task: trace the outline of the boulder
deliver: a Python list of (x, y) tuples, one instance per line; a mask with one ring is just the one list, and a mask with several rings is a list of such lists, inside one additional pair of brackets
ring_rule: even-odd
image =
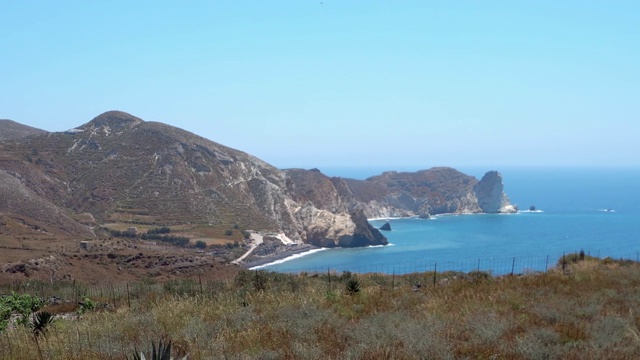
[(380, 230), (387, 231), (391, 231), (391, 227), (389, 222), (387, 222), (379, 228)]

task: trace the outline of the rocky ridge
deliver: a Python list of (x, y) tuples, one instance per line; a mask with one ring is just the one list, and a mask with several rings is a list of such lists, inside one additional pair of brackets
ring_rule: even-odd
[[(437, 168), (411, 173), (388, 172), (365, 180), (328, 177), (316, 169), (308, 170), (296, 169), (280, 170), (246, 153), (226, 147), (183, 130), (165, 124), (144, 121), (127, 113), (112, 111), (100, 115), (82, 126), (65, 132), (47, 133), (0, 142), (0, 175), (17, 190), (11, 196), (26, 196), (47, 203), (53, 213), (74, 215), (52, 219), (51, 227), (86, 236), (91, 233), (85, 225), (112, 223), (163, 225), (200, 224), (206, 226), (238, 225), (242, 228), (282, 231), (293, 240), (324, 247), (382, 245), (387, 243), (386, 238), (368, 223), (367, 217), (402, 216), (428, 216), (441, 213), (512, 211), (502, 189), (502, 180), (498, 172), (490, 172), (480, 181), (450, 168)], [(0, 206), (0, 215), (26, 219), (38, 219), (36, 210), (29, 207)]]
[(18, 139), (28, 136), (33, 135), (38, 135), (45, 134), (46, 131), (28, 126), (21, 124), (11, 120), (4, 119), (0, 119), (0, 141), (4, 141)]

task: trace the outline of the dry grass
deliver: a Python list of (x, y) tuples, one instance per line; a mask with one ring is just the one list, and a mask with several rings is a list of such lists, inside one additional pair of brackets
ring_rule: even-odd
[[(362, 290), (354, 295), (346, 295), (345, 284), (353, 276), (332, 274), (330, 283), (327, 275), (289, 275), (261, 272), (241, 272), (234, 281), (201, 283), (185, 280), (132, 289), (130, 308), (121, 297), (114, 308), (85, 314), (78, 320), (57, 320), (46, 341), (41, 341), (43, 357), (47, 359), (122, 359), (136, 348), (148, 348), (151, 340), (172, 339), (177, 352), (189, 354), (189, 359), (554, 359), (640, 359), (640, 268), (635, 264), (612, 261), (589, 260), (568, 265), (569, 272), (554, 271), (544, 274), (496, 278), (452, 273), (438, 274), (439, 279), (456, 276), (444, 285), (415, 287), (416, 282), (433, 276), (429, 274), (412, 274), (393, 278), (378, 274), (358, 275)], [(28, 330), (19, 327), (0, 336), (0, 359), (39, 359), (38, 351)]]

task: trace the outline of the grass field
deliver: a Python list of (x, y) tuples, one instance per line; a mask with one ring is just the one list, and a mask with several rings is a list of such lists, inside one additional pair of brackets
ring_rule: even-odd
[[(587, 259), (569, 263), (565, 270), (555, 269), (545, 273), (520, 276), (492, 277), (484, 272), (436, 274), (436, 285), (432, 285), (433, 273), (420, 273), (398, 276), (375, 274), (303, 274), (293, 275), (244, 271), (228, 281), (202, 282), (197, 279), (138, 284), (124, 287), (85, 288), (74, 283), (74, 301), (86, 294), (99, 303), (98, 310), (86, 312), (78, 318), (59, 318), (37, 342), (30, 328), (17, 326), (0, 334), (0, 359), (122, 359), (133, 354), (135, 348), (149, 351), (152, 341), (172, 339), (174, 355), (188, 354), (189, 359), (567, 359), (640, 359), (640, 266), (634, 262), (605, 259)], [(66, 303), (47, 308), (54, 313), (74, 312), (75, 304)], [(49, 284), (41, 284), (31, 289), (44, 295), (57, 291)], [(70, 285), (59, 284), (58, 293), (65, 293)]]

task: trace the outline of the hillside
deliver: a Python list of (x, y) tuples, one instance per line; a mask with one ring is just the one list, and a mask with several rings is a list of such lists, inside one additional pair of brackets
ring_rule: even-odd
[[(359, 246), (386, 244), (386, 239), (366, 222), (367, 217), (392, 216), (423, 216), (446, 212), (490, 212), (509, 211), (508, 200), (502, 190), (502, 180), (497, 172), (487, 180), (480, 181), (449, 168), (436, 168), (415, 173), (390, 172), (365, 180), (330, 178), (318, 171), (297, 169), (280, 170), (244, 152), (232, 149), (181, 129), (157, 122), (148, 122), (124, 112), (110, 111), (98, 116), (87, 123), (69, 131), (29, 136), (0, 142), (0, 169), (7, 180), (16, 183), (14, 196), (20, 196), (47, 204), (51, 212), (62, 216), (49, 218), (48, 228), (67, 231), (69, 236), (86, 237), (89, 232), (87, 226), (103, 225), (118, 228), (130, 226), (188, 226), (194, 236), (207, 229), (248, 229), (282, 232), (295, 241), (322, 246)], [(0, 206), (0, 215), (24, 219), (28, 227), (41, 226), (42, 218), (32, 206)], [(7, 198), (14, 187), (4, 188)]]
[(38, 135), (45, 134), (46, 131), (28, 126), (21, 124), (11, 120), (0, 119), (0, 141), (4, 141), (18, 139), (28, 136), (33, 135)]
[[(559, 266), (544, 273), (496, 277), (484, 272), (417, 273), (405, 275), (330, 273), (295, 275), (244, 271), (226, 281), (202, 281), (198, 278), (159, 283), (143, 282), (120, 286), (85, 287), (74, 282), (24, 284), (17, 291), (51, 299), (43, 309), (61, 316), (48, 329), (46, 339), (37, 344), (31, 328), (19, 325), (0, 336), (0, 353), (11, 359), (42, 359), (42, 353), (53, 359), (123, 359), (142, 349), (149, 356), (152, 341), (172, 339), (174, 359), (187, 354), (189, 359), (602, 359), (637, 359), (640, 355), (640, 315), (636, 313), (639, 306), (640, 268), (636, 262), (589, 258), (579, 259), (563, 268)], [(94, 310), (86, 308), (87, 300), (78, 304), (78, 288), (99, 306)], [(15, 284), (0, 289), (7, 293), (16, 288)]]
[(74, 236), (83, 238), (95, 236), (90, 230), (69, 217), (65, 211), (38, 195), (26, 186), (17, 178), (10, 175), (5, 170), (0, 170), (0, 214), (0, 235), (9, 235), (15, 232), (32, 236), (46, 235), (67, 237)]

